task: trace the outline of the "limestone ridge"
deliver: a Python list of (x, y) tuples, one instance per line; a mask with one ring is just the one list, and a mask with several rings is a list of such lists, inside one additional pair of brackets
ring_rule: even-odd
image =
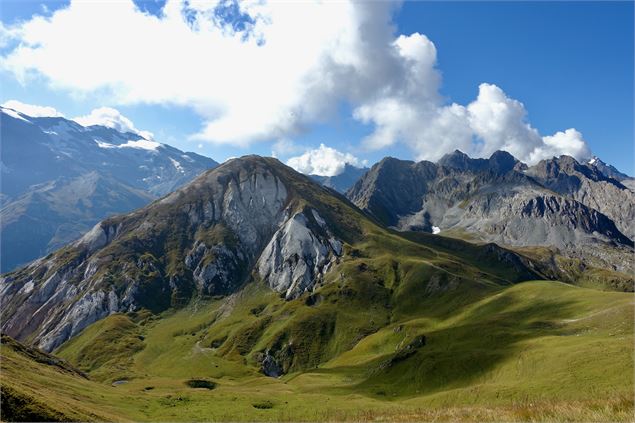
[[(231, 160), (219, 167), (205, 173), (186, 186), (147, 206), (132, 213), (104, 220), (76, 242), (15, 272), (4, 275), (0, 280), (0, 294), (3, 298), (2, 331), (18, 339), (33, 338), (35, 345), (49, 352), (90, 324), (112, 313), (130, 311), (144, 307), (156, 312), (187, 303), (194, 296), (225, 295), (236, 291), (253, 273), (288, 300), (312, 289), (342, 252), (343, 239), (356, 229), (332, 220), (335, 215), (314, 200), (329, 191), (273, 159), (249, 156)], [(335, 207), (350, 207), (344, 200), (329, 196)]]
[[(299, 212), (290, 217), (280, 229), (276, 232), (260, 257), (257, 267), (260, 276), (267, 281), (272, 288), (285, 294), (287, 298), (292, 297), (311, 288), (317, 279), (321, 279), (323, 272), (327, 271), (334, 259), (342, 255), (342, 243), (331, 234), (326, 223), (315, 209), (311, 209), (311, 216)], [(314, 221), (313, 225), (309, 222), (310, 216)], [(319, 228), (314, 228), (316, 222)]]
[[(458, 150), (435, 163), (424, 161), (418, 163), (387, 158), (378, 163), (346, 193), (351, 201), (381, 222), (396, 229), (431, 232), (435, 229), (467, 232), (480, 239), (512, 246), (551, 246), (586, 255), (596, 256), (610, 268), (627, 271), (630, 265), (624, 258), (632, 255), (635, 208), (635, 194), (620, 182), (604, 174), (592, 164), (581, 164), (567, 156), (543, 161), (529, 168), (508, 153), (500, 151), (495, 153), (488, 159), (473, 159)], [(620, 250), (620, 254), (605, 254), (605, 248)]]
[[(628, 179), (611, 171), (608, 175), (602, 172), (603, 168), (592, 164), (581, 164), (571, 157), (567, 156), (542, 161), (527, 170), (526, 174), (532, 177), (548, 188), (563, 196), (573, 199), (594, 209), (609, 217), (620, 231), (630, 239), (635, 239), (635, 194), (622, 183)], [(619, 176), (619, 180), (610, 175)], [(605, 164), (603, 169), (610, 169)]]

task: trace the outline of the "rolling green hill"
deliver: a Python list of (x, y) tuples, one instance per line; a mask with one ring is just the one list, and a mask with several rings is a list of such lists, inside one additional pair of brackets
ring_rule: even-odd
[[(40, 302), (53, 280), (58, 284), (55, 307), (47, 315), (57, 319), (53, 354), (69, 364), (3, 337), (2, 351), (3, 420), (21, 419), (171, 421), (469, 420), (474, 421), (581, 420), (627, 421), (633, 417), (633, 293), (603, 291), (538, 279), (553, 278), (538, 261), (490, 243), (481, 245), (435, 235), (395, 232), (375, 223), (347, 200), (273, 160), (252, 157), (232, 161), (202, 176), (189, 186), (137, 212), (105, 222), (93, 236), (34, 265), (8, 276), (4, 283), (14, 294), (8, 310), (20, 310), (28, 317), (46, 308)], [(41, 316), (27, 327), (13, 313), (10, 327), (26, 342), (35, 343), (50, 320)], [(291, 274), (299, 276), (289, 285), (279, 286)], [(306, 272), (313, 272), (312, 285), (304, 285)], [(252, 203), (262, 200), (268, 216)], [(241, 257), (244, 266), (235, 266), (232, 257)], [(231, 275), (223, 280), (199, 275)], [(260, 249), (248, 242), (254, 233)], [(311, 271), (318, 260), (323, 268)]]
[[(80, 336), (67, 343), (56, 353), (90, 374), (90, 380), (55, 366), (35, 361), (2, 340), (2, 394), (26, 399), (65, 419), (161, 421), (224, 420), (407, 420), (420, 419), (461, 420), (630, 421), (633, 416), (633, 294), (595, 291), (554, 282), (535, 281), (487, 291), (477, 300), (466, 295), (451, 304), (443, 296), (422, 306), (418, 313), (403, 313), (378, 330), (358, 340), (352, 348), (338, 353), (338, 336), (334, 336), (324, 349), (312, 350), (309, 340), (296, 339), (293, 345), (305, 347), (306, 357), (318, 356), (324, 361), (304, 362), (306, 368), (275, 379), (262, 375), (252, 356), (284, 327), (292, 327), (299, 314), (305, 326), (329, 320), (328, 299), (310, 307), (303, 298), (286, 303), (257, 283), (248, 286), (231, 300), (200, 302), (156, 319), (135, 315), (114, 315), (87, 328)], [(193, 378), (216, 382), (215, 389), (190, 388), (186, 383)], [(258, 321), (269, 320), (270, 325), (258, 335)]]

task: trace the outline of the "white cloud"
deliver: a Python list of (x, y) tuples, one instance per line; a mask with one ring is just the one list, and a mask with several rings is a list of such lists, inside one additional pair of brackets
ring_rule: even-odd
[(541, 144), (542, 140), (537, 131), (526, 122), (526, 111), (523, 104), (516, 100), (509, 98), (500, 88), (495, 85), (483, 83), (479, 87), (479, 92), (476, 100), (467, 106), (469, 124), (475, 135), (484, 141), (478, 155), (488, 156), (497, 150), (506, 150), (516, 157), (521, 158), (527, 158), (529, 153)]
[(132, 121), (123, 115), (116, 109), (108, 107), (102, 107), (93, 110), (87, 115), (73, 118), (74, 121), (84, 126), (99, 125), (115, 129), (121, 132), (132, 132), (138, 134), (147, 139), (153, 139), (153, 134), (148, 131), (141, 131), (136, 129)]
[(298, 153), (306, 149), (287, 138), (283, 138), (275, 142), (272, 146), (272, 151), (271, 153), (272, 157), (288, 157), (289, 155)]
[(548, 159), (552, 157), (558, 157), (561, 155), (569, 155), (582, 161), (591, 158), (592, 154), (587, 144), (582, 138), (582, 134), (573, 128), (569, 128), (563, 132), (558, 132), (552, 136), (547, 136), (543, 137), (544, 144), (535, 149), (531, 154), (528, 162), (533, 163), (543, 159)]
[[(194, 138), (213, 142), (244, 145), (257, 140), (282, 138), (297, 132), (307, 123), (323, 118), (333, 111), (340, 95), (352, 97), (365, 96), (367, 84), (376, 84), (378, 73), (392, 75), (382, 56), (389, 56), (390, 33), (388, 4), (363, 5), (347, 2), (293, 4), (277, 2), (246, 1), (237, 3), (241, 11), (253, 21), (248, 32), (234, 31), (230, 25), (219, 21), (210, 10), (182, 0), (168, 0), (161, 18), (140, 12), (131, 1), (101, 2), (73, 0), (69, 7), (58, 10), (49, 18), (38, 17), (12, 28), (11, 34), (19, 38), (21, 44), (5, 56), (2, 67), (26, 82), (31, 75), (43, 75), (55, 87), (81, 94), (99, 91), (107, 93), (114, 104), (143, 103), (173, 103), (192, 107), (206, 119), (206, 124)], [(377, 60), (365, 52), (377, 49)], [(360, 27), (366, 28), (367, 34), (360, 33)], [(375, 39), (386, 45), (374, 44)]]
[[(530, 161), (556, 150), (580, 156), (589, 149), (580, 136), (565, 143), (558, 134), (544, 138), (529, 124), (524, 106), (495, 85), (481, 84), (476, 100), (467, 105), (447, 104), (439, 93), (441, 76), (437, 69), (436, 45), (423, 34), (397, 35), (392, 19), (395, 4), (391, 2), (283, 2), (252, 0), (234, 3), (242, 15), (241, 24), (223, 21), (218, 12), (227, 2), (197, 2), (181, 0), (168, 0), (160, 16), (143, 13), (129, 0), (110, 2), (72, 0), (70, 6), (56, 11), (49, 17), (39, 17), (7, 27), (0, 27), (1, 45), (17, 45), (2, 56), (1, 67), (25, 83), (32, 77), (45, 77), (54, 88), (81, 95), (98, 93), (114, 104), (173, 104), (193, 108), (204, 120), (201, 130), (191, 137), (196, 140), (244, 147), (254, 142), (291, 139), (312, 124), (326, 121), (336, 113), (341, 102), (351, 105), (354, 118), (371, 126), (373, 131), (362, 143), (369, 149), (382, 149), (398, 143), (407, 144), (417, 159), (436, 159), (457, 148), (473, 155), (487, 155), (498, 149), (506, 149), (521, 160)], [(272, 149), (280, 155), (285, 146), (280, 143)]]
[(542, 136), (527, 120), (527, 111), (522, 103), (509, 97), (497, 85), (482, 83), (477, 98), (466, 106), (454, 103), (448, 106), (416, 99), (401, 98), (384, 99), (372, 105), (362, 106), (355, 111), (355, 117), (366, 123), (374, 123), (376, 127), (375, 131), (363, 141), (368, 149), (377, 149), (389, 146), (398, 141), (402, 141), (412, 149), (417, 160), (436, 160), (448, 152), (459, 149), (474, 157), (488, 157), (497, 150), (504, 150), (509, 152), (521, 161), (531, 164), (543, 159), (564, 154), (572, 156), (579, 160), (584, 160), (591, 156), (591, 151), (579, 132), (572, 128), (564, 132), (559, 132), (551, 136)]
[(320, 144), (319, 148), (310, 150), (299, 156), (290, 158), (287, 162), (287, 165), (304, 174), (311, 174), (323, 176), (334, 176), (343, 172), (346, 164), (348, 164), (359, 167), (364, 166), (365, 162), (361, 161), (356, 157), (349, 153), (343, 153), (333, 148)]
[(63, 117), (64, 115), (52, 107), (46, 106), (41, 106), (23, 103), (17, 100), (8, 100), (2, 104), (2, 107), (10, 108), (30, 117)]
[(497, 85), (487, 84), (480, 84), (478, 98), (467, 106), (469, 123), (475, 135), (483, 142), (476, 145), (473, 153), (478, 156), (488, 156), (497, 150), (505, 150), (521, 160), (531, 164), (535, 163), (540, 160), (564, 154), (572, 156), (579, 160), (585, 160), (591, 156), (591, 152), (581, 133), (572, 128), (562, 132), (558, 132), (551, 136), (541, 136), (537, 130), (531, 126), (527, 120), (527, 111), (522, 103), (508, 97)]

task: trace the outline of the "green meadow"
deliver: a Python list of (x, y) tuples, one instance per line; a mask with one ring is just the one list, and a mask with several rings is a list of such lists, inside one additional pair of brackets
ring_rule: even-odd
[[(39, 359), (14, 341), (2, 343), (2, 413), (26, 420), (200, 421), (633, 421), (633, 293), (606, 291), (551, 281), (519, 282), (528, 272), (503, 251), (455, 239), (417, 234), (399, 234), (368, 224), (363, 240), (345, 246), (344, 255), (314, 291), (287, 302), (255, 277), (229, 297), (193, 298), (186, 306), (156, 314), (146, 310), (110, 316), (91, 325), (52, 353), (83, 373), (85, 377), (52, 359)], [(275, 359), (284, 374), (277, 378), (264, 375), (260, 366), (266, 353)]]
[[(259, 319), (254, 314), (260, 304), (283, 310), (292, 306), (257, 284), (247, 286), (235, 299), (229, 317), (223, 318), (228, 301), (196, 302), (181, 310), (155, 318), (139, 315), (114, 315), (93, 325), (55, 353), (89, 374), (88, 380), (51, 365), (36, 363), (5, 344), (2, 350), (3, 397), (8, 393), (32, 407), (62, 419), (97, 420), (174, 421), (227, 420), (249, 421), (390, 420), (630, 421), (633, 416), (633, 294), (591, 290), (554, 282), (534, 281), (498, 289), (476, 301), (466, 303), (449, 312), (442, 297), (436, 307), (431, 301), (419, 316), (404, 316), (356, 342), (352, 347), (313, 367), (275, 378), (262, 375), (251, 355), (274, 329), (264, 330), (258, 340), (244, 340), (243, 329)], [(426, 344), (404, 359), (394, 359), (411, 340), (423, 334)], [(214, 389), (189, 387), (187, 382), (193, 378), (214, 381)], [(233, 344), (211, 347), (211, 342), (220, 335)]]

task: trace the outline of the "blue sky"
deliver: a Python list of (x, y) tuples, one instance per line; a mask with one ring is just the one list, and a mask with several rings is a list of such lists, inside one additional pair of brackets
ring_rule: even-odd
[[(48, 69), (57, 47), (53, 44), (38, 62), (26, 56), (9, 60), (0, 73), (1, 102), (13, 99), (29, 104), (51, 106), (68, 117), (83, 116), (102, 106), (114, 107), (131, 120), (136, 128), (152, 132), (157, 140), (222, 161), (228, 157), (251, 153), (271, 155), (273, 150), (284, 160), (325, 144), (341, 153), (315, 159), (336, 160), (353, 157), (357, 164), (374, 162), (387, 155), (410, 159), (435, 159), (440, 153), (457, 147), (477, 155), (502, 146), (528, 158), (541, 158), (561, 151), (582, 157), (589, 151), (633, 175), (633, 2), (409, 2), (389, 10), (354, 11), (323, 37), (323, 44), (352, 38), (356, 41), (341, 53), (360, 57), (359, 63), (326, 67), (325, 63), (340, 60), (338, 56), (315, 66), (308, 56), (295, 74), (276, 75), (276, 68), (243, 70), (254, 64), (248, 51), (234, 62), (202, 43), (203, 52), (184, 44), (179, 48), (195, 58), (193, 65), (221, 69), (207, 80), (203, 74), (192, 77), (192, 85), (198, 82), (202, 92), (165, 73), (165, 84), (149, 85), (136, 93), (136, 79), (123, 74), (113, 83), (108, 74), (76, 83), (65, 76), (63, 65)], [(307, 47), (275, 43), (276, 32), (265, 29), (262, 35), (245, 15), (229, 0), (224, 5), (213, 10), (187, 9), (194, 19), (193, 29), (213, 20), (216, 26), (208, 31), (237, 33), (245, 40), (257, 40), (275, 58), (284, 57), (279, 69), (293, 68), (304, 50), (328, 56), (320, 45), (322, 39), (299, 34), (297, 44), (306, 41)], [(2, 1), (2, 27), (17, 29), (35, 14), (51, 17), (55, 11), (69, 7), (69, 2)], [(122, 59), (115, 71), (160, 60), (149, 54), (158, 46), (137, 49), (138, 57), (124, 47), (103, 53), (113, 55), (108, 63)], [(285, 38), (303, 18), (301, 10), (272, 11)], [(163, 2), (148, 1), (138, 5), (143, 13), (161, 18)], [(0, 51), (8, 59), (23, 40), (14, 32)], [(402, 75), (376, 63), (394, 59), (393, 41), (404, 35), (394, 66)], [(73, 61), (90, 47), (82, 44), (68, 54), (69, 66), (84, 66)], [(398, 105), (397, 110), (413, 110), (411, 120), (387, 112), (390, 104)], [(331, 22), (317, 18), (305, 23), (308, 33)], [(60, 27), (53, 24), (42, 33), (35, 31), (35, 37), (59, 33)], [(492, 127), (496, 107), (502, 107), (505, 118)], [(96, 46), (113, 34), (94, 33)], [(326, 84), (321, 81), (329, 73), (344, 76)], [(411, 79), (420, 87), (401, 86), (400, 79)], [(359, 33), (348, 34), (352, 22), (360, 25)], [(264, 99), (277, 96), (276, 83), (287, 97)], [(377, 41), (377, 55), (366, 39)], [(262, 92), (256, 82), (273, 87)], [(20, 82), (19, 69), (29, 74)], [(463, 128), (447, 138), (453, 127)], [(185, 93), (178, 102), (170, 98)], [(75, 14), (82, 26), (79, 7)], [(227, 81), (235, 73), (239, 81)], [(311, 170), (311, 157), (304, 162)], [(304, 81), (320, 79), (308, 86)], [(165, 93), (155, 93), (166, 85)], [(446, 112), (451, 119), (440, 119)]]

